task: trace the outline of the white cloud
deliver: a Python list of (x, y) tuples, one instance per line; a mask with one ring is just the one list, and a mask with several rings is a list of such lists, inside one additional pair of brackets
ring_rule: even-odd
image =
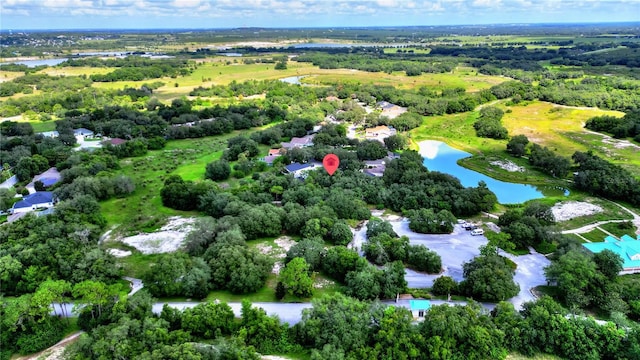
[(200, 0), (176, 0), (172, 1), (171, 6), (173, 6), (179, 8), (192, 8), (200, 6)]

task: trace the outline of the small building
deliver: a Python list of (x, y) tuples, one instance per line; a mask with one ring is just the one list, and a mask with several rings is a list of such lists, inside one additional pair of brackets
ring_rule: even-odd
[(606, 237), (603, 242), (594, 242), (581, 244), (588, 250), (595, 254), (605, 250), (609, 250), (619, 255), (623, 260), (623, 269), (620, 274), (640, 273), (640, 235), (637, 240), (628, 235), (623, 235), (620, 240), (610, 236)]
[(59, 132), (57, 131), (48, 131), (46, 132), (40, 132), (36, 134), (38, 134), (44, 136), (42, 137), (51, 138), (55, 138), (59, 137)]
[(102, 143), (107, 144), (109, 144), (113, 146), (118, 146), (125, 143), (126, 141), (126, 140), (119, 138), (112, 138), (107, 140), (106, 140)]
[(432, 303), (428, 300), (416, 299), (414, 300), (410, 300), (410, 309), (414, 319), (420, 319), (424, 318), (426, 312), (430, 309)]
[(307, 135), (303, 137), (297, 138), (299, 137), (293, 137), (290, 142), (281, 142), (282, 148), (289, 150), (289, 149), (298, 148), (310, 147), (314, 145), (313, 140), (314, 134), (310, 134), (312, 135)]
[(378, 126), (371, 128), (365, 129), (365, 139), (372, 140), (377, 140), (383, 142), (384, 139), (390, 136), (395, 135), (397, 131), (393, 128), (385, 125), (380, 125), (382, 126)]
[(278, 156), (282, 155), (285, 151), (286, 150), (281, 148), (279, 149), (269, 149), (268, 154), (268, 156)]
[(54, 206), (54, 197), (52, 192), (45, 191), (41, 191), (25, 196), (22, 200), (15, 203), (11, 209), (12, 214), (23, 212), (29, 212), (34, 211), (38, 209), (45, 209), (50, 208)]
[(74, 136), (79, 137), (92, 137), (94, 136), (94, 132), (85, 128), (77, 128), (79, 129), (74, 129)]
[(320, 167), (321, 165), (309, 163), (304, 164), (298, 163), (292, 163), (284, 167), (287, 174), (293, 174), (295, 178), (299, 178), (302, 179), (306, 178), (308, 172)]
[(269, 165), (272, 165), (275, 160), (276, 159), (280, 156), (278, 155), (267, 155), (269, 156), (265, 156), (262, 160)]
[(402, 107), (385, 101), (381, 101), (376, 104), (376, 107), (381, 111), (380, 115), (387, 117), (391, 119), (395, 118), (407, 111), (407, 107)]

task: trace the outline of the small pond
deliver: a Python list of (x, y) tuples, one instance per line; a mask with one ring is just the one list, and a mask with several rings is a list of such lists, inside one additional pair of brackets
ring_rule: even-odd
[(279, 79), (280, 81), (290, 84), (302, 85), (301, 84), (300, 80), (306, 76), (290, 76), (292, 77), (288, 77)]
[(462, 185), (466, 187), (476, 187), (480, 181), (484, 181), (489, 189), (496, 194), (499, 202), (503, 204), (515, 204), (538, 198), (542, 198), (546, 195), (555, 195), (568, 194), (567, 190), (558, 188), (506, 182), (494, 179), (490, 177), (472, 170), (467, 169), (457, 164), (457, 160), (471, 156), (469, 153), (455, 149), (440, 141), (424, 141), (420, 143), (421, 150), (419, 151), (424, 159), (424, 164), (429, 170), (443, 172), (454, 176), (460, 179)]

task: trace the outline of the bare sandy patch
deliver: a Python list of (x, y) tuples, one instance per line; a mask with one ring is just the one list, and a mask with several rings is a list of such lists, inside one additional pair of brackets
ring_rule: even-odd
[(512, 172), (524, 172), (525, 168), (514, 163), (508, 160), (504, 161), (500, 160), (501, 161), (491, 161), (490, 164), (494, 166), (497, 166), (507, 171)]
[(336, 282), (326, 279), (316, 279), (314, 282), (313, 287), (318, 289), (323, 288), (327, 286), (334, 285), (335, 283)]
[(286, 252), (294, 245), (297, 243), (289, 237), (287, 236), (282, 236), (274, 240), (275, 244), (282, 248)]
[(144, 254), (152, 254), (173, 252), (179, 249), (182, 245), (188, 233), (192, 231), (195, 218), (185, 218), (177, 216), (175, 217), (170, 217), (168, 223), (155, 232), (151, 233), (141, 234), (124, 238), (119, 240), (126, 244), (134, 247)]
[(596, 205), (586, 202), (569, 201), (567, 202), (561, 202), (554, 205), (551, 210), (553, 214), (556, 221), (566, 221), (577, 217), (584, 216), (592, 215), (598, 213), (603, 212), (603, 210), (600, 206)]
[(129, 256), (133, 253), (131, 251), (127, 251), (118, 249), (110, 248), (112, 249), (107, 249), (107, 252), (115, 257), (120, 258), (128, 256)]

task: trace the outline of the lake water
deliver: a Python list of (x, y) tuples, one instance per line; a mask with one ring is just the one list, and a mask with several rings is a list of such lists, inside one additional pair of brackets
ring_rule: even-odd
[(509, 204), (522, 203), (529, 200), (545, 197), (545, 193), (551, 195), (558, 195), (564, 193), (568, 193), (564, 189), (560, 189), (549, 187), (538, 187), (533, 185), (512, 183), (500, 181), (480, 173), (465, 168), (457, 164), (457, 160), (471, 156), (469, 153), (453, 148), (442, 142), (438, 141), (425, 141), (420, 143), (421, 153), (424, 159), (424, 164), (429, 170), (443, 172), (454, 176), (460, 179), (462, 185), (466, 187), (476, 187), (479, 181), (484, 181), (489, 189), (496, 194), (499, 202), (503, 204)]
[(301, 84), (300, 80), (306, 76), (290, 76), (292, 77), (288, 77), (279, 79), (280, 81), (291, 84), (301, 85)]
[(22, 64), (27, 66), (28, 67), (33, 68), (35, 67), (44, 65), (49, 66), (54, 66), (68, 60), (67, 58), (58, 58), (54, 59), (31, 60), (14, 61), (12, 62), (5, 62), (0, 64), (0, 65), (13, 64)]

